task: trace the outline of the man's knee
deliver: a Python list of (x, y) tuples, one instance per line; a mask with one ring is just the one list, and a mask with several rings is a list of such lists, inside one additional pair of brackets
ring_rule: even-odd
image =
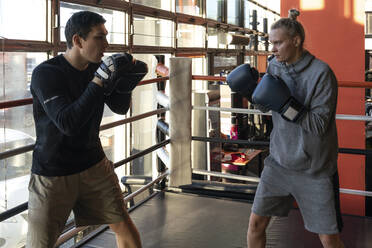
[(109, 225), (112, 231), (118, 234), (122, 233), (127, 231), (128, 228), (126, 223), (124, 221), (120, 221), (122, 222), (114, 223)]
[(344, 246), (340, 238), (339, 234), (319, 234), (319, 237), (323, 246), (323, 247), (328, 248), (344, 248)]
[(265, 232), (266, 228), (267, 227), (270, 220), (270, 217), (264, 216), (260, 216), (253, 213), (252, 213), (250, 217), (248, 231), (248, 235), (261, 235)]

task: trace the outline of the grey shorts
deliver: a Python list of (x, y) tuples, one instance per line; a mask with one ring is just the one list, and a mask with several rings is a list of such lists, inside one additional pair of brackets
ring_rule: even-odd
[(266, 166), (263, 171), (254, 200), (252, 211), (259, 216), (287, 216), (296, 201), (303, 217), (305, 228), (309, 231), (320, 234), (335, 234), (341, 232), (343, 224), (340, 211), (338, 175), (336, 172), (334, 176), (322, 178), (313, 178), (303, 174), (297, 173), (287, 173), (283, 170), (274, 168), (270, 166)]
[(72, 210), (74, 214), (76, 226), (81, 226), (117, 223), (127, 219), (128, 216), (121, 191), (118, 179), (111, 162), (106, 158), (92, 167), (80, 173), (67, 176), (53, 177), (48, 177), (32, 174), (31, 175), (29, 186), (28, 218), (29, 222), (29, 229), (27, 237), (27, 247), (52, 247), (63, 230), (66, 222)]

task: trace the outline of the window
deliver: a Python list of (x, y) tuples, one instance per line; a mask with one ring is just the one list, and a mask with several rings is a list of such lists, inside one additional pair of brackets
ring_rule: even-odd
[(208, 27), (208, 48), (226, 48), (228, 41), (226, 32), (222, 30), (216, 29), (218, 28)]
[(245, 56), (244, 59), (244, 63), (250, 64), (252, 67), (256, 67), (255, 58), (255, 56)]
[(155, 46), (172, 47), (174, 44), (174, 37), (173, 33), (174, 25), (173, 21), (156, 18), (139, 15), (135, 15), (133, 18), (134, 32), (134, 40), (133, 38), (134, 45), (142, 45)]
[(173, 5), (174, 1), (172, 0), (150, 0), (152, 1), (146, 0), (133, 0), (130, 2), (137, 4), (139, 4), (151, 7), (165, 10), (169, 11), (173, 11), (174, 10)]
[(230, 57), (216, 56), (215, 58), (215, 62), (214, 66), (217, 67), (235, 67), (237, 64), (237, 57), (235, 56)]
[(247, 28), (252, 28), (251, 24), (252, 20), (252, 13), (254, 8), (254, 4), (248, 1), (245, 1), (244, 6), (244, 27)]
[(176, 0), (176, 12), (192, 15), (198, 16), (202, 16), (203, 15), (202, 0), (190, 0), (186, 1), (182, 0)]
[(20, 99), (27, 98), (31, 97), (30, 88), (30, 84), (32, 72), (35, 67), (40, 63), (47, 59), (47, 53), (17, 52), (5, 52), (0, 54), (0, 68), (4, 68), (3, 75), (0, 79), (0, 88), (5, 90), (0, 97), (0, 101), (4, 101)]
[(7, 39), (14, 39), (31, 40), (46, 41), (48, 37), (50, 37), (48, 30), (51, 10), (47, 12), (47, 5), (50, 9), (51, 1), (41, 0), (32, 0), (34, 1), (26, 0), (0, 0), (0, 36), (1, 36)]
[(268, 23), (268, 31), (270, 31), (271, 25), (279, 19), (280, 17), (271, 12), (267, 12), (266, 15), (267, 13)]
[(113, 10), (80, 5), (61, 2), (60, 17), (60, 22), (61, 26), (60, 31), (60, 37), (61, 41), (66, 41), (64, 33), (65, 31), (65, 27), (66, 23), (71, 16), (71, 15), (75, 13), (83, 10), (87, 10), (98, 13), (103, 16), (106, 21), (105, 26), (108, 31), (107, 39), (110, 44), (125, 44), (126, 39), (127, 35), (124, 33), (126, 29), (126, 16), (124, 12), (117, 11)]
[(179, 25), (178, 23), (178, 47), (205, 47), (205, 34), (206, 30), (204, 26), (195, 25), (187, 24), (180, 23)]
[(365, 33), (367, 35), (372, 35), (372, 12), (366, 12), (366, 18)]
[(239, 25), (240, 23), (240, 18), (241, 16), (240, 11), (241, 9), (240, 0), (227, 0), (227, 14), (228, 14), (227, 18), (227, 22), (230, 24)]
[(217, 21), (222, 22), (224, 18), (223, 19), (224, 13), (224, 0), (206, 0), (206, 12), (207, 18), (212, 19)]

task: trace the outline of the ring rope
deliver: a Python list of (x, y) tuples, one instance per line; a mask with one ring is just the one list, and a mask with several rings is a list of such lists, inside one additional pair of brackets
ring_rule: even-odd
[[(220, 111), (223, 112), (231, 112), (235, 113), (248, 114), (268, 115), (272, 115), (271, 111), (264, 113), (259, 110), (253, 109), (232, 108), (218, 107), (213, 107), (197, 106), (193, 106), (193, 109), (198, 110)], [(372, 116), (355, 115), (337, 114), (336, 115), (336, 119), (343, 120), (367, 121), (372, 121)]]

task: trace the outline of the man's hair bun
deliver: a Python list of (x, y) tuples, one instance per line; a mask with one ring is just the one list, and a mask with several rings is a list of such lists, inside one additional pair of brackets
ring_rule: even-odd
[(293, 20), (297, 20), (297, 18), (300, 14), (300, 12), (296, 9), (290, 9), (288, 12), (288, 18), (292, 19)]

